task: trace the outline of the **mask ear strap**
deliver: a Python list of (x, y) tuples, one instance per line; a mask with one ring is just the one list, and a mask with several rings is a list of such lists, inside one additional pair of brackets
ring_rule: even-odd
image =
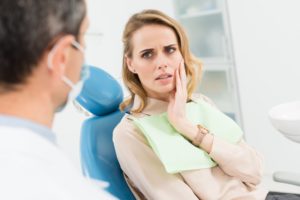
[(62, 80), (71, 88), (74, 88), (74, 84), (67, 78), (64, 76), (62, 76)]
[(72, 45), (84, 54), (85, 50), (75, 39), (73, 42), (72, 40)]

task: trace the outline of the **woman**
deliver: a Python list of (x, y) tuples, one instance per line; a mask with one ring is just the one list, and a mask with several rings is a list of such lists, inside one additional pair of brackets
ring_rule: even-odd
[[(114, 143), (117, 156), (128, 183), (137, 199), (174, 200), (182, 200), (207, 199), (211, 200), (222, 199), (265, 199), (267, 192), (257, 187), (262, 177), (262, 160), (258, 153), (242, 140), (236, 144), (232, 144), (215, 137), (206, 129), (200, 125), (196, 127), (188, 120), (184, 108), (188, 100), (201, 99), (213, 105), (211, 101), (202, 95), (192, 95), (202, 68), (201, 62), (191, 55), (186, 35), (181, 27), (175, 20), (156, 10), (146, 10), (132, 16), (127, 23), (123, 35), (124, 50), (123, 59), (123, 80), (132, 96), (120, 105), (121, 110), (129, 110), (129, 114), (125, 115), (114, 131)], [(167, 173), (161, 161), (154, 152), (146, 138), (139, 128), (133, 123), (132, 117), (139, 118), (160, 114), (166, 112), (170, 124), (190, 142), (206, 152), (218, 165), (208, 168), (182, 171), (177, 173)]]

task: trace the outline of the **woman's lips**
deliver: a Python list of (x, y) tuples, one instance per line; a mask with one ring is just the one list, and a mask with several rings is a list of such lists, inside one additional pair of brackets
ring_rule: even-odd
[(162, 80), (172, 78), (172, 75), (167, 73), (165, 73), (160, 75), (154, 80)]
[(166, 74), (162, 74), (158, 76), (155, 80), (159, 82), (160, 84), (165, 85), (166, 85), (172, 82), (173, 80), (173, 76), (171, 74), (167, 74), (166, 72)]

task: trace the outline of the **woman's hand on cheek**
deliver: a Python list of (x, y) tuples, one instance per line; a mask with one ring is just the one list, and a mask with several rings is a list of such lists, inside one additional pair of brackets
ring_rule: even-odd
[(177, 131), (181, 132), (182, 128), (183, 130), (184, 123), (186, 120), (185, 107), (187, 99), (187, 85), (186, 74), (185, 70), (184, 61), (182, 60), (178, 68), (175, 72), (175, 87), (174, 91), (172, 91), (169, 98), (168, 115), (168, 119), (169, 121)]

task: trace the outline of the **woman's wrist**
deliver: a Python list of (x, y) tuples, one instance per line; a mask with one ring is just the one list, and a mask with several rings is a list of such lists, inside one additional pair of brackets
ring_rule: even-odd
[(210, 131), (201, 125), (199, 124), (197, 125), (198, 131), (195, 138), (192, 141), (192, 143), (196, 146), (201, 146), (199, 145), (203, 142), (202, 141), (204, 138), (209, 132)]
[[(175, 127), (178, 132), (179, 132), (190, 141), (194, 144), (195, 139), (197, 139), (198, 134), (203, 134), (198, 131), (205, 131), (203, 130), (199, 130), (199, 126), (193, 124), (189, 121), (185, 120), (180, 120), (179, 123), (176, 123), (177, 127)], [(201, 137), (201, 141), (198, 142), (197, 146), (202, 149), (208, 153), (210, 153), (212, 148), (213, 142), (213, 135), (207, 130), (208, 132), (204, 134), (202, 138)]]
[(205, 135), (201, 143), (200, 144), (201, 149), (202, 149), (208, 153), (210, 153), (211, 152), (214, 138), (215, 137), (211, 134), (209, 133)]
[(189, 140), (191, 141), (196, 137), (198, 129), (197, 126), (194, 125), (189, 121), (185, 119), (180, 119), (182, 120), (177, 120), (179, 121), (173, 124), (175, 125), (173, 125), (178, 132), (179, 132), (185, 137)]

